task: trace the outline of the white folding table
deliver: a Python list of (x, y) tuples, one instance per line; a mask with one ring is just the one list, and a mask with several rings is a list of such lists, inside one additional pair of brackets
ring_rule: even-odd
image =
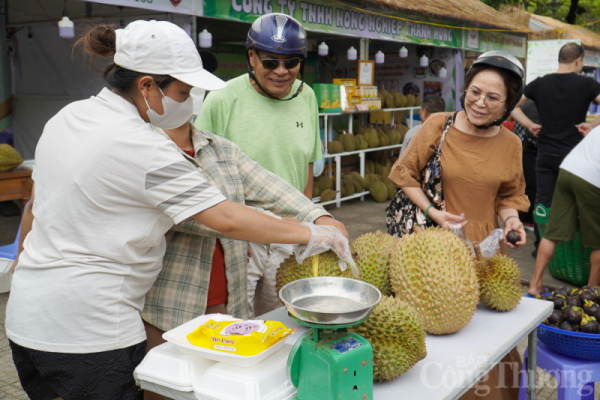
[[(436, 400), (457, 399), (473, 386), (519, 343), (525, 336), (529, 335), (529, 345), (528, 370), (529, 378), (528, 399), (535, 400), (535, 391), (537, 356), (537, 326), (551, 314), (554, 305), (550, 302), (524, 297), (517, 308), (505, 313), (494, 311), (480, 305), (468, 325), (457, 333), (439, 336), (426, 335), (427, 356), (402, 376), (392, 381), (374, 384), (374, 400), (421, 399)], [(180, 392), (150, 382), (138, 381), (142, 388), (151, 390), (176, 400), (196, 400), (194, 392)], [(301, 333), (308, 329), (291, 320), (283, 307), (259, 317), (259, 319), (282, 321), (289, 328), (294, 328)], [(507, 368), (505, 374), (515, 372)], [(294, 338), (301, 337), (297, 333)]]

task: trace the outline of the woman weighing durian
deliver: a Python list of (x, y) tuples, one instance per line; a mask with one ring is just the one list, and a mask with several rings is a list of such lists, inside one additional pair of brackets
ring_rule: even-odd
[(347, 238), (336, 228), (283, 221), (227, 200), (219, 190), (210, 184), (197, 168), (180, 154), (172, 141), (152, 130), (148, 123), (166, 129), (179, 127), (191, 118), (194, 105), (189, 93), (193, 87), (209, 90), (221, 90), (226, 83), (204, 70), (192, 40), (182, 29), (168, 22), (136, 21), (123, 30), (104, 25), (94, 28), (81, 40), (86, 51), (93, 56), (115, 57), (103, 73), (111, 89), (103, 89), (97, 96), (67, 105), (47, 123), (36, 150), (35, 189), (23, 220), (24, 247), (17, 260), (7, 309), (6, 330), (22, 386), (31, 399), (141, 399), (141, 393), (135, 384), (132, 372), (145, 355), (146, 337), (140, 315), (146, 294), (159, 272), (166, 245), (164, 235), (174, 225), (190, 219), (233, 238), (270, 243), (306, 244), (305, 255), (315, 248), (335, 250), (352, 263)]

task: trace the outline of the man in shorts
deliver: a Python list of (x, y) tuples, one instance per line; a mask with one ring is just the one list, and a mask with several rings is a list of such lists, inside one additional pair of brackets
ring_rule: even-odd
[[(538, 138), (538, 152), (536, 160), (536, 177), (537, 187), (535, 204), (542, 204), (547, 208), (551, 208), (553, 196), (559, 173), (559, 167), (566, 156), (582, 139), (590, 130), (600, 124), (600, 118), (597, 118), (589, 124), (585, 122), (588, 109), (592, 102), (600, 103), (600, 83), (592, 78), (580, 75), (583, 68), (584, 49), (581, 45), (572, 42), (566, 44), (560, 49), (558, 58), (559, 64), (558, 70), (554, 73), (539, 77), (528, 84), (525, 88), (522, 98), (512, 113), (512, 117)], [(523, 113), (520, 107), (530, 100), (535, 101), (539, 115), (540, 124), (535, 123)]]
[(581, 241), (584, 246), (592, 249), (591, 258), (591, 270), (588, 282), (590, 286), (600, 286), (600, 151), (600, 127), (594, 129), (569, 153), (561, 164), (555, 192), (552, 201), (552, 207), (544, 236), (541, 240), (538, 251), (533, 278), (530, 283), (529, 293), (533, 295), (541, 293), (543, 289), (543, 274), (554, 253), (558, 242), (574, 240), (579, 222), (581, 232)]

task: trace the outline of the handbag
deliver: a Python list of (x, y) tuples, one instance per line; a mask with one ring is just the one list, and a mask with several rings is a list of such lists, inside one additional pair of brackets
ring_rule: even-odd
[[(439, 226), (435, 221), (427, 219), (424, 212), (412, 202), (399, 186), (396, 191), (395, 195), (390, 204), (386, 209), (386, 221), (389, 234), (397, 238), (414, 233), (414, 226), (417, 225), (423, 229), (430, 227)], [(449, 113), (439, 145), (428, 161), (421, 173), (421, 188), (434, 207), (442, 211), (446, 211), (445, 203), (442, 190), (441, 177), (441, 151), (447, 134), (452, 122), (452, 117)]]

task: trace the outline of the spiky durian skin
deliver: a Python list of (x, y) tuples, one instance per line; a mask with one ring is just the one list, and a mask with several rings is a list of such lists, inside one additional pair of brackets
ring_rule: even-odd
[(474, 263), (469, 248), (463, 240), (446, 229), (438, 228), (430, 228), (419, 234), (406, 235), (398, 241), (394, 249), (390, 266), (390, 277), (392, 290), (398, 298), (413, 306), (423, 320), (425, 330), (429, 333), (438, 335), (457, 332), (469, 323), (479, 301), (478, 283)]
[[(297, 262), (294, 253), (282, 262), (277, 270), (276, 277), (276, 290), (278, 294), (282, 287), (291, 282), (300, 279), (313, 277), (313, 270), (312, 257), (307, 257), (301, 265)], [(319, 261), (318, 276), (327, 276), (351, 278), (355, 278), (349, 267), (343, 273), (339, 266), (339, 257), (333, 251), (329, 251), (319, 254)]]
[(383, 234), (367, 233), (357, 238), (352, 244), (351, 248), (353, 257), (361, 274), (360, 279), (378, 288), (385, 297), (391, 295), (391, 290), (389, 278), (389, 267), (391, 252), (397, 239), (387, 234)]
[(509, 311), (515, 308), (520, 302), (522, 296), (520, 270), (518, 266), (514, 260), (506, 256), (497, 255), (476, 263), (476, 268), (480, 291), (480, 301), (490, 308), (500, 311)]
[(421, 320), (414, 309), (406, 303), (398, 299), (391, 297), (384, 296), (366, 321), (359, 325), (347, 328), (362, 336), (370, 342), (373, 348), (373, 377), (375, 381), (391, 380), (402, 375), (427, 355), (425, 340), (425, 331)]

